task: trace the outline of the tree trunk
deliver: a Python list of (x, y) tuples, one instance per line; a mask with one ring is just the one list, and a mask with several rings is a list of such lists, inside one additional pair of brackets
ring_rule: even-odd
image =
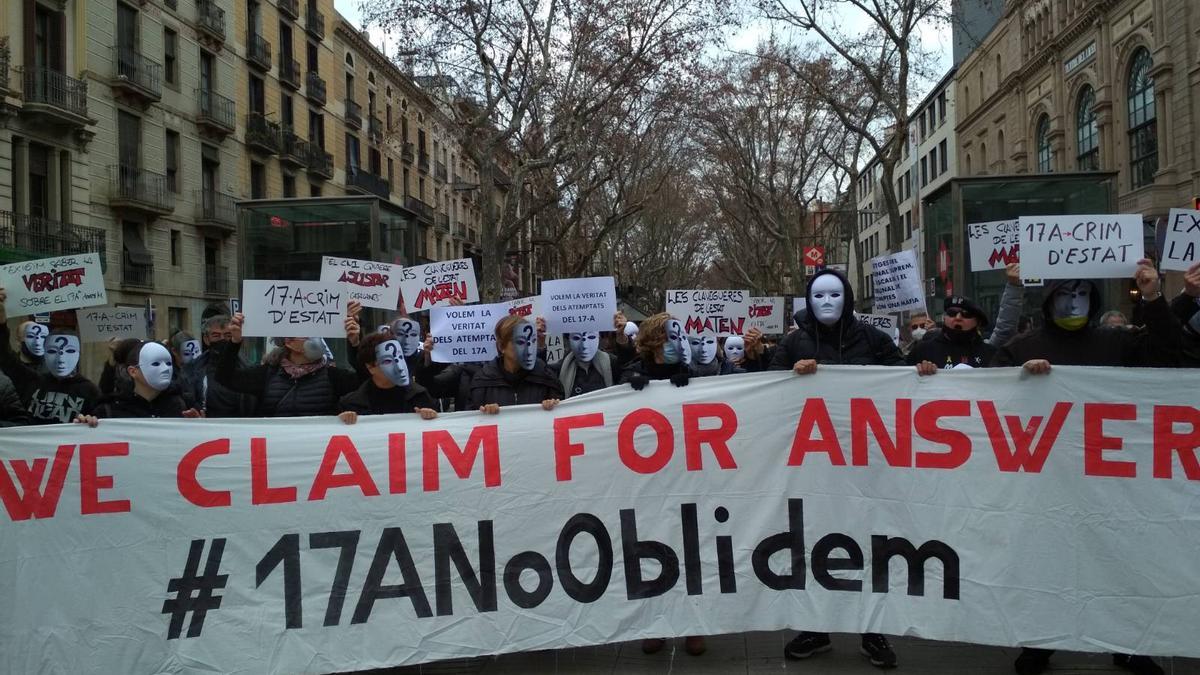
[(495, 202), (494, 165), (489, 157), (476, 163), (480, 167), (478, 195), (480, 203), (482, 221), (480, 234), (481, 238), (482, 260), (479, 282), (481, 302), (495, 302), (500, 299), (503, 286), (501, 280), (506, 248), (500, 237), (501, 224), (497, 207)]

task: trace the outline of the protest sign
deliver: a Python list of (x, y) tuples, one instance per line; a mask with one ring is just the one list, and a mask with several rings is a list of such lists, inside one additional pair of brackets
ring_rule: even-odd
[(894, 315), (872, 314), (856, 314), (857, 319), (863, 324), (880, 329), (893, 339), (894, 343), (899, 344), (899, 323), (898, 318)]
[[(545, 340), (546, 351), (545, 362), (549, 364), (561, 362), (566, 354), (566, 346), (562, 333), (551, 333), (546, 335)], [(618, 373), (614, 373), (614, 377), (619, 377)]]
[(1014, 220), (967, 224), (971, 268), (972, 273), (1006, 268), (1009, 263), (1019, 263), (1019, 222)]
[(1082, 215), (1021, 217), (1019, 221), (1022, 274), (1030, 278), (1047, 279), (1109, 278), (1126, 278), (1132, 276), (1144, 254), (1143, 225), (1141, 216), (1128, 214), (1112, 215)]
[(107, 304), (107, 299), (99, 254), (87, 253), (40, 259), (0, 265), (0, 285), (5, 289), (7, 296), (5, 308), (10, 317), (21, 315), (73, 309)]
[(742, 335), (746, 331), (751, 300), (748, 292), (743, 290), (698, 290), (667, 290), (666, 295), (665, 311), (683, 323), (685, 333), (690, 335), (713, 334), (719, 336)]
[(784, 297), (751, 297), (748, 312), (748, 321), (745, 327), (746, 331), (756, 328), (765, 335), (782, 334), (785, 328), (784, 313)]
[(348, 303), (348, 293), (340, 283), (304, 281), (245, 280), (242, 295), (244, 320), (242, 334), (249, 337), (313, 337), (332, 338), (345, 336), (344, 322)]
[(464, 304), (478, 302), (479, 298), (478, 287), (471, 259), (460, 259), (432, 263), (404, 268), (400, 271), (401, 281), (400, 289), (408, 312), (413, 313), (427, 310), (434, 306), (449, 306), (454, 299)]
[(433, 306), (430, 316), (430, 333), (433, 337), (432, 360), (441, 363), (467, 363), (491, 360), (497, 356), (495, 334), (496, 323), (509, 314), (509, 303), (449, 307)]
[(0, 612), (0, 672), (159, 673), (198, 663), (208, 672), (317, 673), (384, 668), (445, 659), (662, 637), (776, 630), (796, 626), (830, 632), (902, 634), (934, 640), (1058, 649), (1198, 656), (1200, 574), (1191, 542), (1200, 541), (1200, 519), (1193, 516), (1199, 470), (1194, 382), (1150, 369), (1056, 367), (1052, 375), (1032, 378), (1013, 368), (948, 371), (923, 379), (907, 368), (822, 366), (816, 374), (766, 373), (695, 379), (687, 388), (655, 381), (633, 396), (606, 391), (567, 400), (550, 413), (537, 406), (507, 407), (497, 417), (460, 412), (424, 422), (411, 415), (363, 416), (351, 427), (330, 416), (279, 420), (102, 420), (99, 426), (63, 425), (0, 430), (0, 568), (6, 611)]
[(148, 339), (146, 313), (145, 307), (102, 307), (98, 308), (76, 309), (76, 314), (79, 334), (81, 342), (103, 342), (112, 339), (122, 340), (127, 338)]
[(530, 297), (513, 300), (508, 302), (508, 314), (526, 317), (533, 321), (539, 316), (543, 316), (541, 308), (541, 296), (530, 296)]
[(913, 309), (925, 306), (924, 295), (919, 266), (915, 253), (910, 249), (892, 255), (878, 257), (871, 260), (873, 280), (875, 290), (874, 305), (875, 309), (887, 312)]
[(1164, 271), (1186, 271), (1200, 260), (1197, 256), (1197, 249), (1200, 244), (1200, 211), (1184, 209), (1171, 209), (1166, 226), (1166, 235), (1163, 247), (1163, 253), (1160, 267)]
[(400, 266), (382, 262), (322, 256), (320, 281), (328, 283), (342, 283), (348, 292), (348, 301), (357, 301), (365, 307), (370, 307), (393, 311), (397, 309), (400, 291)]
[(588, 278), (552, 280), (542, 282), (542, 302), (547, 333), (603, 331), (612, 331), (614, 315), (617, 311), (614, 277), (592, 277)]

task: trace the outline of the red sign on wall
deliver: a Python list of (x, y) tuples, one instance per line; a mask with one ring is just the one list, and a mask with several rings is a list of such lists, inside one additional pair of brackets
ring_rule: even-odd
[(824, 259), (825, 251), (824, 247), (818, 246), (814, 246), (810, 247), (806, 247), (803, 252), (804, 262), (805, 265), (817, 266), (821, 266), (825, 264)]

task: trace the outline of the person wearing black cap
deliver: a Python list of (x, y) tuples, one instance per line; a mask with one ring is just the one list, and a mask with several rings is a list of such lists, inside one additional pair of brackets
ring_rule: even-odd
[(932, 374), (938, 369), (949, 369), (957, 367), (981, 368), (989, 365), (997, 349), (982, 338), (981, 329), (987, 326), (988, 318), (978, 305), (965, 296), (952, 296), (945, 300), (941, 330), (929, 338), (915, 343), (909, 352), (907, 359), (909, 365), (917, 366), (918, 372), (925, 375)]

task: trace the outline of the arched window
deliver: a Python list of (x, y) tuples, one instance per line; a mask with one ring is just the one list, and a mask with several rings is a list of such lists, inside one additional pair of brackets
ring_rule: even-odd
[(980, 159), (979, 174), (986, 174), (988, 171), (987, 148), (986, 143), (981, 143), (979, 153)]
[(1157, 131), (1154, 82), (1150, 72), (1153, 64), (1149, 50), (1140, 47), (1134, 54), (1129, 73), (1128, 92), (1129, 131), (1131, 159), (1131, 175), (1132, 187), (1136, 188), (1153, 183), (1158, 167)]
[(1053, 158), (1050, 140), (1050, 119), (1048, 115), (1043, 115), (1039, 120), (1037, 124), (1036, 134), (1037, 150), (1037, 171), (1040, 173), (1049, 173), (1053, 171)]
[(969, 176), (972, 172), (972, 162), (971, 155), (968, 153), (965, 158), (965, 174)]
[(355, 63), (353, 55), (348, 52), (345, 55), (345, 64), (353, 69), (355, 67)]
[(1095, 110), (1095, 96), (1094, 91), (1090, 85), (1082, 90), (1079, 96), (1076, 112), (1077, 134), (1077, 152), (1078, 170), (1083, 171), (1097, 171), (1100, 167), (1098, 125)]
[(997, 161), (1000, 165), (1001, 172), (1006, 170), (1005, 161), (1006, 163), (1005, 136), (1004, 132), (1002, 129), (998, 131), (997, 142)]
[(368, 78), (367, 78), (369, 83), (374, 84), (376, 83), (375, 75), (373, 71), (369, 71), (368, 74)]

